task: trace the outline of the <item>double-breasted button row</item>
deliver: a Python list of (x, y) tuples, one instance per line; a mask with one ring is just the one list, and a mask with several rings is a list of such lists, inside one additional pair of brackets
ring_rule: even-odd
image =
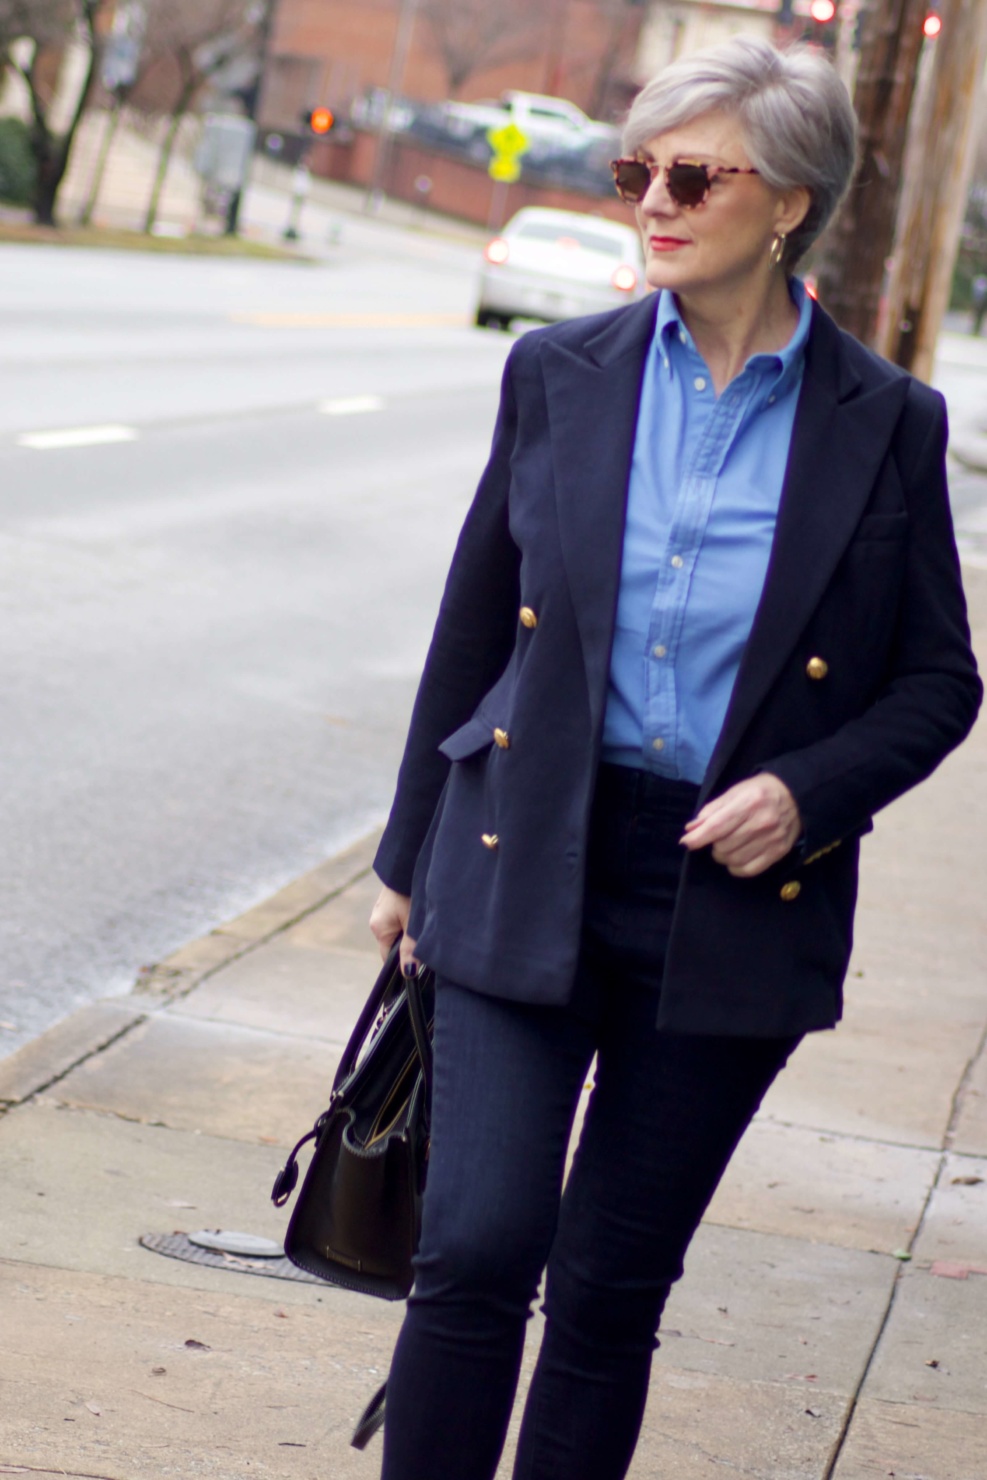
[(796, 880), (792, 880), (783, 884), (780, 890), (780, 896), (783, 901), (788, 902), (794, 901), (800, 895), (802, 886), (800, 882)]
[(493, 730), (493, 739), (498, 748), (505, 750), (510, 749), (510, 737), (507, 731), (496, 726)]
[(538, 624), (538, 618), (537, 614), (530, 606), (524, 605), (519, 609), (519, 619), (522, 625), (528, 629), (534, 629)]
[(491, 834), (485, 833), (481, 835), (481, 841), (486, 848), (491, 851), (496, 851), (499, 846), (499, 838), (497, 834)]
[(809, 679), (816, 681), (824, 679), (827, 675), (829, 670), (829, 666), (826, 660), (819, 656), (811, 656), (807, 662), (805, 671)]

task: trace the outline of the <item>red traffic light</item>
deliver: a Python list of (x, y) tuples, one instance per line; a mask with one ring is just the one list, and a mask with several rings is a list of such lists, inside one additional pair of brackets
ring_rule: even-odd
[(939, 35), (942, 29), (942, 20), (940, 15), (933, 10), (927, 14), (923, 24), (923, 34), (928, 39), (934, 39)]
[(810, 16), (816, 22), (822, 24), (830, 22), (835, 18), (837, 11), (835, 0), (812, 0), (810, 7)]
[(325, 107), (320, 107), (312, 110), (308, 115), (308, 126), (313, 134), (321, 136), (327, 134), (332, 128), (334, 124), (334, 115), (331, 110)]

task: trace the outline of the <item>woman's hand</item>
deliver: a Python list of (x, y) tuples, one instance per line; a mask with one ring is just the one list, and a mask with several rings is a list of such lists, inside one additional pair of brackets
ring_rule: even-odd
[(399, 954), (402, 971), (409, 963), (419, 964), (414, 956), (415, 941), (406, 934), (411, 904), (411, 898), (384, 886), (375, 903), (370, 916), (370, 928), (379, 945), (382, 960), (385, 960), (396, 938), (402, 936)]
[(802, 831), (802, 823), (796, 802), (786, 785), (770, 772), (764, 772), (735, 785), (703, 807), (695, 819), (688, 822), (681, 842), (691, 852), (712, 844), (712, 857), (736, 877), (753, 877), (763, 872), (789, 852)]

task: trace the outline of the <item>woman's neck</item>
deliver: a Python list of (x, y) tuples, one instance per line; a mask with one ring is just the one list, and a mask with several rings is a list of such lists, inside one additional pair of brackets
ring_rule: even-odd
[(710, 291), (676, 297), (680, 314), (709, 370), (717, 397), (743, 368), (753, 354), (778, 352), (789, 343), (798, 325), (799, 313), (792, 299), (786, 278), (776, 271), (762, 292)]

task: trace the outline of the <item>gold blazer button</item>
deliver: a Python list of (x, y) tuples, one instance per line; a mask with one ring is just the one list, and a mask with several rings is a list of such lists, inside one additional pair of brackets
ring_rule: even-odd
[(802, 887), (800, 882), (796, 881), (785, 882), (780, 891), (780, 896), (783, 901), (788, 902), (795, 900), (799, 896)]
[(496, 745), (501, 749), (505, 750), (510, 748), (510, 738), (508, 732), (501, 728), (494, 728), (493, 733), (493, 737)]
[(808, 661), (806, 665), (806, 673), (809, 678), (813, 680), (822, 680), (827, 676), (829, 669), (828, 663), (822, 658), (817, 656), (812, 656)]
[(534, 629), (538, 623), (538, 617), (534, 610), (528, 606), (521, 606), (519, 613), (519, 619), (522, 625), (529, 629)]
[(497, 834), (486, 834), (481, 835), (481, 841), (485, 847), (492, 851), (496, 851), (499, 845), (499, 838)]

